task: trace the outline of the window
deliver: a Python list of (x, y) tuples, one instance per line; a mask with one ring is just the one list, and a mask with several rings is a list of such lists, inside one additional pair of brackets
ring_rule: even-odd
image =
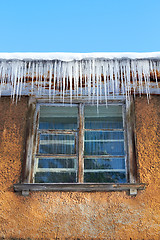
[(130, 104), (126, 110), (125, 101), (115, 101), (109, 102), (107, 107), (103, 104), (98, 106), (91, 104), (80, 103), (68, 104), (53, 104), (30, 98), (28, 113), (28, 117), (26, 133), (25, 156), (26, 160), (23, 165), (22, 179), (21, 183), (14, 184), (14, 191), (21, 191), (24, 196), (28, 195), (30, 191), (122, 191), (129, 190), (131, 195), (136, 195), (138, 190), (144, 190), (145, 184), (139, 182), (137, 171), (136, 153), (135, 146), (135, 140), (134, 103), (132, 98)]
[(127, 180), (127, 151), (125, 143), (125, 105), (122, 103), (118, 103), (114, 104), (110, 104), (106, 107), (105, 105), (95, 106), (97, 105), (77, 104), (70, 105), (42, 104), (37, 105), (38, 122), (36, 138), (36, 146), (34, 154), (34, 160), (33, 183), (125, 183)]

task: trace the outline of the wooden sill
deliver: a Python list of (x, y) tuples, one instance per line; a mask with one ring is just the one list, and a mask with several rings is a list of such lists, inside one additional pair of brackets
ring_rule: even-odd
[(119, 191), (130, 191), (130, 195), (135, 195), (137, 194), (137, 190), (144, 190), (146, 185), (147, 184), (139, 183), (126, 183), (122, 184), (106, 183), (59, 183), (21, 183), (17, 184), (14, 184), (14, 191), (17, 192), (22, 192), (22, 195), (26, 196), (29, 195), (29, 191), (62, 191), (66, 192), (70, 191), (77, 192), (100, 192)]

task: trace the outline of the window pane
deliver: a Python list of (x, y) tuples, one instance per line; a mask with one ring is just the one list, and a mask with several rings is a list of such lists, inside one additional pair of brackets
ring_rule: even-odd
[(116, 106), (112, 105), (113, 106), (109, 105), (108, 107), (104, 106), (99, 106), (98, 111), (96, 106), (86, 106), (85, 109), (85, 129), (122, 129), (123, 127), (122, 110), (122, 106), (120, 105)]
[(75, 154), (75, 136), (72, 134), (40, 134), (40, 140), (39, 149), (39, 153), (48, 154)]
[(87, 155), (124, 155), (124, 136), (123, 132), (119, 132), (99, 131), (92, 132), (88, 131), (85, 132), (84, 149), (84, 154)]
[(76, 159), (50, 159), (42, 158), (44, 159), (39, 159), (38, 162), (38, 168), (73, 168), (75, 167), (75, 163)]
[(97, 183), (124, 183), (126, 182), (125, 173), (117, 172), (87, 172), (89, 173), (84, 173), (84, 182)]
[(85, 131), (85, 140), (88, 141), (107, 141), (120, 140), (120, 141), (122, 140), (123, 141), (124, 139), (124, 135), (123, 131), (119, 132), (107, 131)]
[(84, 162), (84, 169), (124, 169), (125, 171), (125, 159), (123, 158), (113, 158), (103, 159), (100, 158), (96, 159), (85, 159)]
[(76, 172), (64, 172), (60, 173), (54, 172), (37, 172), (35, 175), (35, 183), (75, 183), (76, 181)]
[(64, 107), (64, 106), (59, 107), (51, 106), (42, 106), (41, 105), (40, 110), (39, 129), (59, 129), (63, 130), (64, 129), (68, 129), (72, 130), (73, 129), (77, 129), (77, 122), (78, 108), (74, 106), (72, 107), (67, 107), (69, 106)]

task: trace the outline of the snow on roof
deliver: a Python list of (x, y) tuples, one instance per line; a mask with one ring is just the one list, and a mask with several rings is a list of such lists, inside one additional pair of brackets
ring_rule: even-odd
[(0, 59), (7, 60), (56, 60), (67, 61), (67, 62), (75, 60), (90, 59), (160, 59), (160, 52), (146, 52), (142, 53), (134, 52), (103, 52), (83, 53), (76, 53), (56, 52), (41, 53), (35, 52), (27, 52), (21, 53), (23, 52), (18, 52), (16, 53), (0, 53)]

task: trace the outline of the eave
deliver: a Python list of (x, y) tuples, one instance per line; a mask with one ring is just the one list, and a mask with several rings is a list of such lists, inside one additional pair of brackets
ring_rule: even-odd
[(69, 95), (71, 103), (74, 97), (78, 99), (86, 98), (92, 101), (97, 101), (97, 105), (102, 99), (106, 101), (110, 98), (113, 98), (119, 96), (125, 96), (126, 98), (132, 94), (146, 94), (149, 99), (150, 94), (159, 94), (160, 80), (160, 52), (156, 52), (154, 53), (0, 53), (0, 89), (1, 95), (11, 95), (13, 99), (17, 99), (22, 95), (30, 95), (48, 98), (53, 101), (57, 97), (64, 100)]

